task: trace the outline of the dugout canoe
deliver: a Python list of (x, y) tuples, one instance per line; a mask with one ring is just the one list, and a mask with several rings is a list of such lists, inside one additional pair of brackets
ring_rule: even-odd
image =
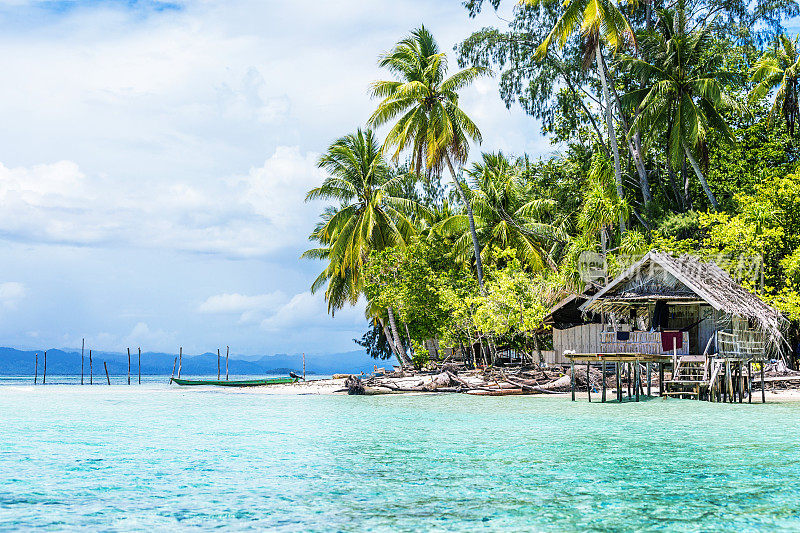
[(197, 386), (201, 385), (212, 386), (241, 387), (249, 387), (295, 383), (298, 378), (290, 377), (280, 377), (278, 378), (257, 379), (249, 380), (196, 380), (176, 378), (170, 380), (180, 386)]

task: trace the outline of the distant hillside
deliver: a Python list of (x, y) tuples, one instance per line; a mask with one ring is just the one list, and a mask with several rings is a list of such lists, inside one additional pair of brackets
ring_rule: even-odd
[[(374, 365), (385, 366), (383, 362), (374, 361), (363, 350), (336, 354), (306, 354), (306, 373), (313, 374), (354, 373), (372, 371)], [(248, 360), (229, 358), (229, 374), (244, 375), (286, 374), (290, 371), (302, 372), (302, 355), (277, 354)], [(0, 375), (26, 375), (34, 373), (35, 354), (39, 353), (39, 374), (43, 369), (44, 350), (24, 351), (3, 347), (0, 351)], [(78, 375), (81, 370), (81, 352), (47, 349), (47, 372), (51, 375)], [(114, 352), (92, 351), (94, 375), (104, 374), (103, 362), (107, 363), (109, 374), (122, 375), (127, 373), (127, 354)], [(212, 375), (217, 373), (217, 354), (208, 353), (189, 357), (184, 353), (182, 365), (182, 375)], [(142, 352), (142, 375), (169, 375), (172, 371), (173, 363), (177, 354)], [(134, 375), (137, 371), (137, 353), (131, 352), (131, 370)], [(85, 376), (89, 374), (89, 357), (86, 349), (84, 360)], [(221, 359), (221, 372), (225, 372), (224, 354)]]

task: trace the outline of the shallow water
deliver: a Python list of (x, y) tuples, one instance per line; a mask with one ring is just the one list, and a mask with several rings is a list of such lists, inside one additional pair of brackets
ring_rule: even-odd
[(655, 530), (720, 531), (800, 529), (800, 404), (735, 405), (661, 399), (626, 404), (573, 402), (561, 397), (472, 397), (464, 395), (351, 397), (345, 396), (293, 396), (170, 388), (162, 385), (85, 387), (63, 385), (58, 387), (0, 386), (0, 529), (32, 528), (110, 530), (173, 529), (390, 530)]

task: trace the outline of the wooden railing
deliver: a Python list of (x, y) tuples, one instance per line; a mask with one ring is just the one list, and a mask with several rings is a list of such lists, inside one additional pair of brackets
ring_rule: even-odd
[[(661, 332), (653, 332), (633, 331), (629, 333), (629, 339), (626, 341), (617, 340), (617, 332), (600, 332), (600, 343), (602, 351), (610, 353), (623, 353), (628, 352), (646, 354), (669, 354), (673, 353), (673, 349), (663, 350)], [(689, 337), (688, 332), (684, 332), (681, 345), (676, 346), (678, 355), (685, 355), (689, 353)]]

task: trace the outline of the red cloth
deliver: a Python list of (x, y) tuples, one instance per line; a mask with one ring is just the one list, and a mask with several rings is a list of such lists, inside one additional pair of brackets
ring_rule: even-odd
[(672, 351), (674, 346), (673, 345), (673, 339), (675, 339), (675, 344), (679, 349), (682, 348), (683, 342), (683, 331), (662, 331), (661, 333), (662, 347), (663, 351)]

